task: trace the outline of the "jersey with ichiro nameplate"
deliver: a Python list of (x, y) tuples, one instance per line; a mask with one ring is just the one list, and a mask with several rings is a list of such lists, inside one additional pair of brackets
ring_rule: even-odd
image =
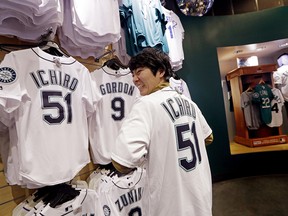
[(67, 182), (72, 179), (90, 160), (88, 148), (88, 126), (87, 119), (94, 111), (94, 105), (95, 97), (91, 86), (91, 82), (88, 69), (77, 61), (72, 57), (57, 57), (47, 53), (38, 47), (34, 48), (15, 51), (6, 54), (0, 65), (0, 85), (2, 89), (0, 92), (0, 112), (9, 113), (10, 118), (15, 120), (18, 138), (17, 147), (19, 151), (19, 161), (21, 180), (40, 186), (51, 185)]

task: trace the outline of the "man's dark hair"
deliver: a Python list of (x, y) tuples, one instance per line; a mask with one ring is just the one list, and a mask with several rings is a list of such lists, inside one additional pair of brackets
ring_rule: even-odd
[(170, 62), (169, 56), (161, 50), (156, 48), (152, 48), (148, 47), (150, 48), (145, 48), (140, 52), (136, 55), (132, 57), (131, 58), (129, 62), (128, 66), (131, 71), (131, 72), (136, 69), (142, 67), (148, 67), (152, 72), (155, 76), (159, 69), (161, 69), (165, 72), (164, 76), (167, 82), (172, 75), (172, 68)]

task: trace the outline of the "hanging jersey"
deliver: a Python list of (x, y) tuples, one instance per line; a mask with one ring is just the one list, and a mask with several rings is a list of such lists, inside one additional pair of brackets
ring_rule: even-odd
[(116, 175), (112, 177), (106, 176), (100, 184), (98, 192), (99, 194), (99, 215), (116, 215), (120, 216), (135, 215), (144, 215), (144, 211), (143, 208), (145, 208), (144, 203), (143, 191), (145, 190), (146, 174), (146, 170), (143, 168), (138, 168), (138, 169), (127, 175), (119, 177)]
[(119, 40), (115, 43), (112, 44), (113, 49), (115, 49), (115, 55), (117, 55), (119, 59), (123, 64), (128, 65), (129, 61), (131, 57), (127, 54), (126, 46), (125, 33), (123, 28), (121, 28), (120, 34), (121, 36)]
[(191, 99), (191, 97), (188, 87), (186, 83), (183, 79), (180, 79), (178, 80), (172, 77), (170, 78), (169, 79), (169, 83), (171, 87), (180, 93), (183, 94), (190, 99)]
[(277, 58), (277, 62), (279, 67), (283, 66), (284, 65), (288, 65), (288, 54), (286, 53), (283, 54)]
[(272, 88), (272, 92), (274, 96), (274, 97), (271, 102), (271, 108), (272, 118), (271, 123), (267, 124), (270, 127), (280, 127), (283, 123), (283, 114), (282, 110), (284, 103), (284, 99), (280, 90), (276, 88)]
[(88, 126), (87, 119), (94, 111), (94, 94), (92, 90), (90, 77), (88, 69), (71, 57), (67, 58), (63, 57), (56, 57), (44, 52), (39, 48), (33, 48), (11, 52), (6, 55), (0, 66), (0, 74), (6, 74), (6, 76), (1, 76), (0, 83), (3, 88), (0, 93), (0, 109), (12, 114), (15, 121), (18, 139), (17, 146), (19, 153), (19, 158), (20, 174), (23, 179), (36, 184), (43, 185), (52, 185), (62, 183), (71, 180), (90, 160), (88, 148)]
[(77, 197), (70, 201), (68, 201), (60, 205), (53, 208), (48, 204), (36, 215), (43, 216), (82, 216), (86, 215), (89, 216), (98, 215), (96, 214), (97, 208), (96, 210), (98, 200), (98, 196), (96, 192), (96, 191), (88, 189), (82, 189), (81, 188), (80, 193)]
[(278, 71), (274, 71), (273, 75), (273, 79), (275, 84), (279, 85), (279, 87), (281, 91), (285, 101), (288, 101), (288, 65), (286, 64), (287, 65), (283, 65), (276, 70)]
[(138, 88), (133, 84), (132, 76), (129, 69), (116, 71), (105, 66), (91, 73), (91, 77), (97, 97), (96, 112), (89, 119), (89, 135), (92, 159), (95, 164), (107, 164), (111, 163), (111, 152), (120, 128), (124, 119), (130, 111), (131, 107), (135, 100), (140, 94)]
[(46, 206), (42, 200), (40, 200), (27, 214), (24, 215), (27, 216), (39, 216), (39, 215), (44, 207)]
[(259, 128), (262, 123), (260, 115), (259, 106), (253, 103), (252, 102), (252, 98), (253, 92), (248, 92), (246, 91), (241, 94), (241, 107), (243, 110), (246, 126), (249, 130), (255, 130), (259, 129)]
[(271, 108), (271, 101), (274, 97), (270, 87), (266, 84), (259, 84), (255, 86), (253, 96), (252, 94), (252, 98), (253, 102), (257, 103), (260, 109), (260, 113), (262, 121), (266, 124), (268, 124), (270, 123), (272, 119)]
[(176, 71), (182, 68), (182, 64), (184, 59), (183, 42), (184, 36), (184, 29), (179, 18), (172, 10), (168, 10), (164, 7), (162, 5), (162, 10), (165, 16), (166, 25), (165, 36), (166, 37), (169, 50), (169, 56), (171, 65), (174, 71)]
[(25, 200), (20, 203), (14, 208), (12, 212), (12, 216), (24, 216), (30, 212), (35, 210), (34, 208), (38, 203), (40, 200), (37, 202), (38, 201), (34, 201), (35, 197), (33, 193), (32, 195), (28, 196)]
[(119, 7), (122, 27), (125, 31), (127, 53), (131, 56), (135, 55), (146, 47), (153, 47), (158, 48), (162, 50), (166, 53), (169, 53), (169, 49), (165, 35), (164, 36), (166, 23), (165, 18), (161, 5), (159, 1), (150, 1), (140, 0), (136, 1), (126, 0), (121, 1), (123, 4)]

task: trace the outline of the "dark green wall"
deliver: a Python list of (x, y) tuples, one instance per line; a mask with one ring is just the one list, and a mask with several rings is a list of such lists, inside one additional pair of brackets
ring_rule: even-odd
[(178, 13), (185, 31), (184, 46), (184, 52), (185, 58), (183, 67), (178, 73), (187, 83), (193, 99), (198, 105), (204, 114), (213, 131), (215, 140), (207, 149), (209, 155), (212, 173), (215, 181), (229, 178), (253, 175), (276, 173), (288, 173), (288, 151), (282, 151), (253, 153), (238, 155), (230, 155), (230, 151), (227, 128), (224, 104), (220, 78), (220, 74), (216, 47), (230, 46), (262, 42), (285, 38), (288, 38), (288, 7), (281, 7), (262, 11), (244, 14), (229, 16), (221, 16), (187, 17)]

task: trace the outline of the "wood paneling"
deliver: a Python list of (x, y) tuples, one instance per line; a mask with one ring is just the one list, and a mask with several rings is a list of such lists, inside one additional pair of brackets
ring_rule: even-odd
[(25, 198), (22, 198), (18, 200), (18, 202), (14, 200), (10, 202), (4, 204), (0, 204), (0, 215), (3, 216), (11, 216), (14, 208)]
[(6, 186), (8, 186), (7, 181), (6, 183), (4, 172), (2, 171), (0, 171), (0, 188), (2, 188)]
[(280, 0), (258, 0), (258, 9), (261, 10), (267, 9), (275, 7), (283, 6), (285, 4)]

